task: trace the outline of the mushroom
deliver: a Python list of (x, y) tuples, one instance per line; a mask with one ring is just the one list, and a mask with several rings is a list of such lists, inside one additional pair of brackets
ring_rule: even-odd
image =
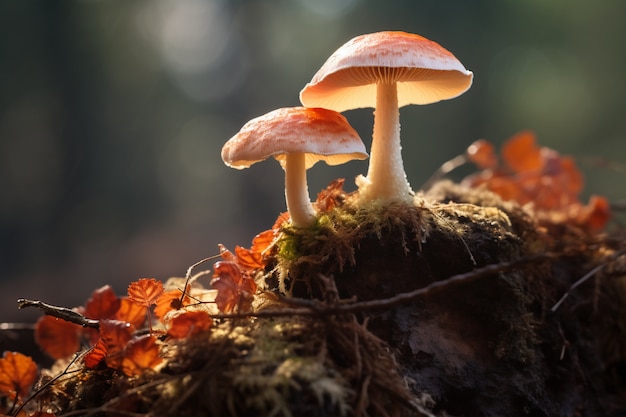
[(399, 113), (399, 107), (411, 104), (427, 104), (456, 97), (471, 87), (473, 75), (447, 50), (436, 43), (416, 34), (388, 31), (358, 36), (347, 42), (333, 53), (300, 93), (301, 104), (308, 107), (322, 107), (341, 112), (346, 110), (374, 106), (374, 127), (370, 161), (367, 177), (359, 176), (356, 183), (359, 188), (359, 200), (363, 202), (376, 200), (409, 202), (414, 195), (406, 178), (401, 153)]
[(332, 110), (317, 108), (294, 107), (277, 109), (247, 122), (236, 135), (226, 142), (221, 153), (222, 158), (226, 165), (240, 170), (272, 156), (278, 160), (285, 172), (285, 194), (288, 211), (293, 225), (299, 227), (308, 227), (314, 224), (316, 213), (310, 201), (307, 184), (306, 170), (319, 161), (324, 161), (330, 165), (342, 164), (354, 159), (364, 159), (368, 157), (365, 147), (358, 134), (350, 125), (344, 116)]

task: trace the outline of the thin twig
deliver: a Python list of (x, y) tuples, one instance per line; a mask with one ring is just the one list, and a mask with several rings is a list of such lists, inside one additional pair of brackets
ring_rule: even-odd
[(425, 183), (423, 183), (419, 190), (426, 191), (431, 188), (433, 184), (457, 168), (463, 165), (468, 162), (467, 154), (461, 154), (449, 160), (440, 166), (431, 176)]
[(42, 310), (45, 315), (49, 315), (85, 327), (97, 329), (99, 328), (99, 320), (90, 319), (71, 309), (63, 307), (51, 305), (38, 300), (18, 299), (18, 308), (21, 309), (27, 307), (36, 307)]
[(182, 306), (185, 298), (188, 285), (194, 281), (200, 276), (204, 273), (204, 271), (200, 273), (193, 276), (191, 274), (194, 268), (206, 262), (220, 257), (222, 254), (218, 254), (200, 260), (190, 266), (187, 270), (185, 277), (185, 284), (179, 301), (179, 305)]
[(605, 267), (607, 266), (610, 260), (614, 260), (626, 253), (626, 249), (612, 253), (612, 255), (607, 258), (605, 262), (595, 267), (581, 278), (574, 283), (570, 287), (551, 309), (552, 312), (555, 312), (565, 300), (572, 292), (576, 288), (584, 283), (589, 279), (594, 276), (599, 272)]
[(547, 253), (524, 258), (509, 262), (489, 265), (463, 273), (455, 275), (443, 280), (433, 282), (424, 287), (411, 291), (398, 294), (392, 297), (351, 303), (329, 305), (319, 301), (307, 299), (286, 297), (281, 298), (296, 308), (270, 309), (237, 313), (212, 315), (216, 319), (226, 319), (250, 317), (280, 317), (297, 315), (304, 316), (329, 315), (343, 314), (384, 309), (408, 303), (428, 294), (462, 282), (467, 282), (495, 274), (515, 269), (525, 264), (542, 261), (556, 257), (556, 254)]
[(74, 358), (73, 358), (62, 372), (51, 379), (45, 383), (34, 392), (19, 406), (14, 415), (19, 415), (20, 411), (31, 401), (38, 395), (51, 385), (57, 381), (63, 376), (70, 374), (69, 370), (72, 365), (80, 358), (92, 349), (90, 349), (84, 352), (75, 354)]
[(563, 295), (551, 309), (552, 312), (555, 312), (570, 294), (573, 290), (585, 282), (590, 278), (594, 276), (602, 269), (606, 266), (606, 264), (602, 264), (597, 266), (590, 271), (577, 281), (573, 284), (571, 286)]

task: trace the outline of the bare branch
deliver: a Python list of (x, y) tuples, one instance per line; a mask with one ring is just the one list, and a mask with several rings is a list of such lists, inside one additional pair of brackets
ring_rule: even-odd
[(552, 312), (555, 312), (570, 294), (575, 288), (582, 284), (595, 275), (602, 269), (607, 265), (605, 264), (600, 264), (594, 268), (573, 284), (571, 286), (551, 309)]
[(36, 307), (42, 310), (45, 315), (49, 315), (85, 327), (97, 329), (99, 328), (99, 320), (95, 320), (87, 318), (81, 314), (71, 309), (63, 307), (51, 305), (38, 300), (18, 299), (18, 308), (21, 309), (27, 307)]
[(213, 315), (213, 318), (222, 319), (253, 317), (280, 317), (296, 315), (307, 316), (344, 314), (389, 308), (408, 303), (428, 294), (462, 282), (468, 282), (498, 273), (512, 270), (526, 264), (554, 258), (556, 254), (547, 253), (524, 258), (509, 262), (489, 265), (463, 273), (455, 275), (443, 280), (433, 282), (426, 286), (409, 292), (401, 293), (389, 298), (347, 303), (339, 303), (332, 305), (319, 301), (306, 299), (287, 297), (281, 297), (281, 301), (285, 302), (295, 308), (270, 309), (230, 314)]

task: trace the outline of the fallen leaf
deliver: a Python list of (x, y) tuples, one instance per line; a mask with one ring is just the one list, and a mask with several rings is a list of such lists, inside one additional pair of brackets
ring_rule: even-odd
[(210, 315), (205, 311), (199, 310), (197, 311), (187, 311), (173, 317), (169, 322), (168, 336), (175, 339), (179, 339), (192, 336), (207, 330), (212, 327), (213, 321)]
[(289, 212), (282, 212), (277, 218), (275, 222), (272, 227), (272, 229), (277, 230), (282, 226), (282, 224), (290, 221), (290, 217)]
[(94, 369), (101, 363), (106, 359), (107, 353), (107, 349), (105, 341), (103, 339), (99, 339), (97, 342), (84, 357), (83, 360), (86, 367), (90, 369)]
[(239, 302), (239, 285), (243, 278), (240, 270), (234, 262), (221, 261), (214, 264), (214, 277), (211, 281), (211, 287), (218, 291), (215, 301), (218, 308), (221, 312), (230, 313)]
[(495, 153), (493, 144), (484, 139), (479, 139), (471, 144), (467, 149), (466, 153), (469, 160), (479, 167), (481, 169), (492, 169), (496, 167), (498, 163), (498, 159)]
[(115, 320), (102, 320), (100, 323), (100, 332), (101, 338), (106, 347), (106, 365), (117, 370), (122, 362), (122, 354), (128, 343), (131, 340), (134, 327), (128, 323)]
[(221, 256), (223, 260), (231, 262), (236, 262), (236, 256), (222, 244), (218, 244), (218, 247), (220, 251), (220, 256)]
[(120, 306), (120, 300), (110, 285), (106, 285), (94, 291), (86, 303), (83, 314), (85, 317), (96, 320), (113, 318)]
[(503, 158), (507, 165), (517, 173), (533, 171), (541, 169), (543, 163), (540, 148), (536, 146), (536, 139), (535, 134), (531, 131), (522, 131), (510, 138), (503, 146), (501, 151)]
[(257, 287), (254, 280), (244, 275), (236, 262), (226, 261), (215, 262), (213, 278), (210, 286), (218, 291), (215, 301), (218, 308), (221, 312), (227, 313), (232, 311), (237, 306), (242, 307), (252, 299)]
[(275, 230), (267, 230), (260, 233), (255, 236), (252, 241), (252, 245), (251, 250), (257, 253), (264, 254), (267, 249), (271, 246), (275, 239), (277, 234)]
[(50, 316), (42, 316), (37, 322), (35, 326), (35, 338), (36, 342), (44, 352), (54, 359), (62, 359), (67, 358), (76, 353), (80, 348), (80, 335), (83, 328), (76, 324)]
[(584, 180), (583, 175), (577, 167), (574, 160), (570, 157), (562, 156), (560, 158), (559, 186), (566, 190), (569, 195), (574, 199), (579, 195), (583, 188), (584, 184)]
[[(496, 193), (504, 200), (513, 200), (533, 211), (541, 219), (556, 223), (568, 222), (591, 231), (599, 231), (605, 226), (611, 216), (609, 201), (602, 197), (592, 197), (587, 205), (581, 204), (579, 196), (584, 186), (584, 176), (577, 166), (573, 158), (561, 155), (554, 150), (544, 147), (537, 147), (535, 134), (527, 130), (514, 135), (503, 145), (502, 154), (507, 166), (491, 166), (491, 162), (483, 163), (479, 160), (474, 161), (483, 171), (466, 177), (463, 182), (472, 187), (483, 186)], [(489, 143), (477, 142), (477, 148), (467, 150), (471, 160), (481, 153), (480, 146), (487, 150), (486, 155), (491, 154)]]
[(590, 199), (589, 203), (581, 210), (577, 217), (578, 223), (592, 231), (598, 231), (603, 229), (608, 221), (611, 217), (610, 203), (605, 197), (593, 195)]
[(346, 195), (343, 189), (343, 187), (345, 180), (344, 178), (338, 178), (333, 181), (324, 189), (318, 193), (315, 204), (316, 204), (318, 210), (323, 213), (329, 212), (331, 210), (344, 200)]
[(247, 249), (236, 245), (235, 249), (236, 261), (241, 268), (247, 270), (261, 269), (264, 268), (263, 256), (260, 252), (256, 252), (250, 249)]
[(37, 366), (30, 357), (17, 352), (13, 352), (5, 351), (2, 358), (0, 358), (0, 392), (14, 398), (24, 398), (29, 392), (37, 377), (38, 371)]
[(150, 369), (153, 369), (161, 363), (163, 359), (160, 355), (160, 348), (155, 337), (151, 335), (146, 335), (132, 339), (128, 344), (123, 354), (123, 358), (121, 364), (122, 371), (128, 376), (136, 376), (141, 374)]
[(162, 282), (152, 278), (143, 278), (131, 283), (128, 288), (128, 296), (131, 301), (137, 304), (145, 306), (148, 308), (155, 304), (159, 296), (164, 292), (164, 288)]
[(120, 298), (120, 307), (112, 318), (116, 320), (123, 321), (129, 323), (136, 328), (142, 327), (146, 320), (148, 308), (144, 305), (137, 304), (126, 297), (122, 297), (124, 298)]
[(160, 319), (163, 319), (167, 313), (173, 310), (177, 310), (182, 308), (190, 303), (191, 299), (188, 295), (191, 287), (189, 284), (184, 298), (181, 303), (182, 291), (178, 290), (173, 290), (164, 292), (157, 300), (154, 310), (155, 315)]

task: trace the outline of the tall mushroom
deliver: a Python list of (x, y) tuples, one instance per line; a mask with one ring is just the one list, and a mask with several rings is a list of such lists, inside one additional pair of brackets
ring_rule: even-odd
[(365, 107), (374, 107), (374, 127), (370, 161), (367, 177), (358, 176), (357, 181), (361, 201), (383, 200), (388, 201), (410, 201), (413, 193), (405, 175), (401, 153), (399, 113), (399, 107), (411, 104), (427, 104), (456, 97), (471, 87), (473, 75), (447, 50), (436, 43), (416, 34), (387, 31), (358, 36), (347, 42), (333, 53), (299, 94), (303, 106), (326, 108), (341, 112), (346, 110)]
[(236, 135), (226, 142), (221, 153), (223, 161), (230, 167), (242, 169), (272, 156), (279, 161), (285, 172), (285, 194), (288, 211), (293, 225), (299, 227), (308, 227), (314, 224), (316, 213), (310, 202), (305, 171), (319, 161), (324, 161), (330, 165), (342, 164), (354, 159), (364, 159), (368, 156), (363, 143), (357, 133), (350, 125), (344, 116), (330, 109), (294, 107), (277, 109), (247, 122)]

